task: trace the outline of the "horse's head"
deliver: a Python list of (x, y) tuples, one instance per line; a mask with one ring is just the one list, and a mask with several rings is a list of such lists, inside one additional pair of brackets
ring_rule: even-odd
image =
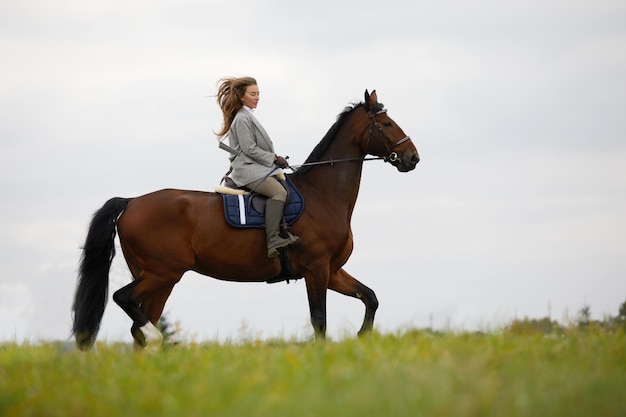
[(407, 172), (413, 170), (419, 161), (419, 155), (410, 137), (404, 133), (402, 129), (389, 117), (386, 110), (382, 104), (378, 103), (376, 91), (375, 90), (370, 94), (366, 89), (365, 94), (364, 108), (370, 120), (370, 126), (362, 148), (366, 153), (382, 157), (385, 157), (385, 161), (390, 163), (396, 167), (400, 172)]

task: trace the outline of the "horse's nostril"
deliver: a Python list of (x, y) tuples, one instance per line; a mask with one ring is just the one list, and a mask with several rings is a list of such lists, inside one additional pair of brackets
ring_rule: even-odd
[(419, 156), (416, 154), (411, 157), (411, 162), (415, 164), (417, 164), (420, 160)]

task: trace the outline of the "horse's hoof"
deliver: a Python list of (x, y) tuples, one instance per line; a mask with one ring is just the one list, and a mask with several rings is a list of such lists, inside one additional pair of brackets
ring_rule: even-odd
[(144, 334), (145, 345), (145, 349), (151, 351), (159, 349), (161, 345), (163, 340), (163, 335), (150, 321), (143, 326), (138, 329)]

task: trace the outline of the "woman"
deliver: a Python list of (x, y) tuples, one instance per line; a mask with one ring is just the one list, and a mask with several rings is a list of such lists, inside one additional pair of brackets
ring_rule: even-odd
[(281, 168), (285, 168), (289, 165), (284, 158), (275, 154), (273, 144), (267, 133), (258, 120), (254, 117), (253, 113), (258, 104), (259, 98), (259, 91), (256, 79), (249, 77), (240, 78), (225, 78), (220, 80), (218, 86), (217, 101), (223, 113), (223, 127), (217, 134), (219, 139), (228, 136), (232, 154), (230, 158), (231, 164), (231, 170), (230, 176), (237, 186), (243, 186), (267, 197), (265, 213), (265, 226), (268, 258), (275, 258), (279, 253), (279, 249), (300, 243), (299, 237), (289, 234), (287, 238), (283, 238), (279, 234), (287, 192), (275, 176), (284, 174)]

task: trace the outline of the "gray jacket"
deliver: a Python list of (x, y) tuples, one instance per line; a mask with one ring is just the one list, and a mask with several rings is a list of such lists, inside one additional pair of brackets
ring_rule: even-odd
[(228, 133), (229, 144), (239, 154), (230, 156), (232, 171), (230, 176), (238, 186), (242, 186), (262, 178), (272, 171), (271, 175), (277, 175), (283, 171), (274, 164), (275, 154), (273, 144), (266, 131), (252, 113), (244, 108), (241, 108), (235, 116)]

